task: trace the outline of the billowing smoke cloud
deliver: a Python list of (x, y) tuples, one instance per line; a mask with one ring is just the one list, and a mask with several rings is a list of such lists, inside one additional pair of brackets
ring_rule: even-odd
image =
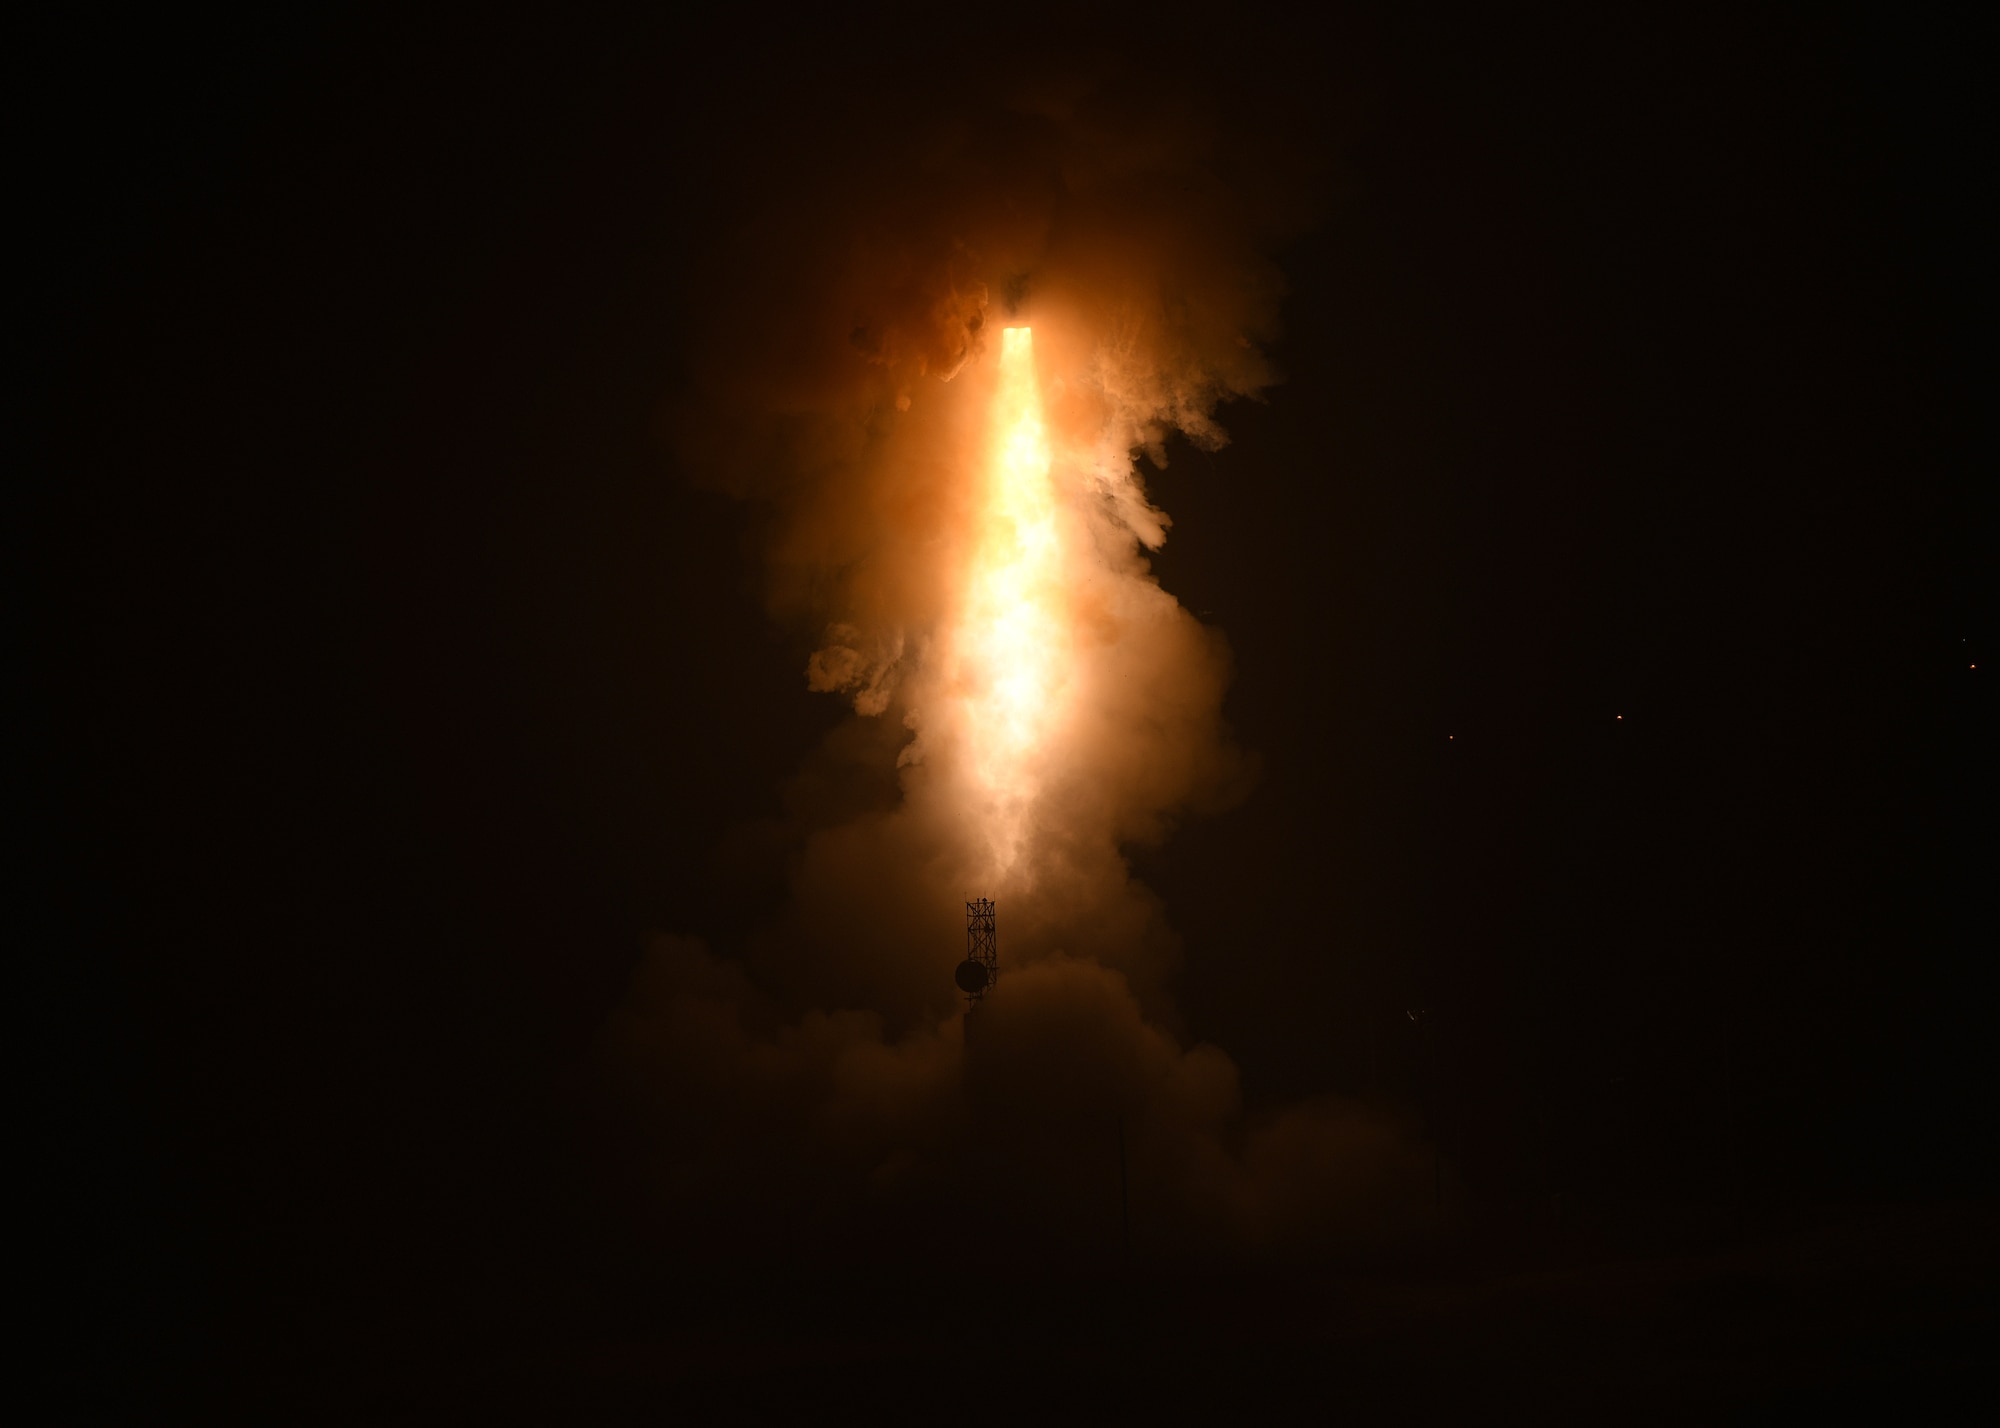
[(880, 1013), (863, 1010), (791, 1012), (757, 987), (745, 968), (688, 939), (666, 937), (653, 944), (605, 1041), (606, 1062), (647, 1153), (646, 1195), (678, 1245), (728, 1259), (842, 1257), (861, 1243), (870, 1257), (947, 1261), (973, 1237), (1023, 1263), (1105, 1259), (1117, 1247), (1125, 1214), (1136, 1250), (1212, 1261), (1246, 1253), (1374, 1247), (1430, 1230), (1428, 1162), (1402, 1128), (1379, 1114), (1329, 1097), (1246, 1122), (1235, 1064), (1213, 1045), (1186, 1046), (1144, 1017), (1122, 974), (1095, 962), (1056, 955), (1012, 969), (972, 1017), (944, 1016), (893, 1037)]
[[(1329, 1102), (1246, 1125), (1234, 1063), (1214, 1046), (1183, 1046), (1168, 991), (1177, 945), (1154, 894), (1130, 876), (1125, 850), (1167, 837), (1177, 819), (1239, 798), (1254, 773), (1221, 722), (1228, 649), (1160, 587), (1147, 564), (1171, 523), (1148, 499), (1138, 458), (1164, 462), (1170, 432), (1212, 449), (1226, 440), (1215, 410), (1277, 380), (1262, 350), (1277, 335), (1282, 281), (1268, 251), (1300, 217), (1297, 177), (1261, 143), (1155, 97), (1141, 75), (910, 97), (828, 95), (826, 125), (776, 127), (753, 142), (756, 161), (713, 176), (713, 244), (698, 264), (689, 389), (675, 411), (675, 439), (688, 472), (766, 509), (771, 610), (819, 637), (802, 677), (855, 712), (818, 758), (876, 796), (805, 814), (786, 913), (731, 959), (673, 937), (653, 947), (607, 1040), (607, 1057), (656, 1149), (653, 1192), (690, 1228), (725, 1206), (764, 1205), (763, 1223), (893, 1221), (903, 1242), (962, 1240), (964, 1206), (981, 1196), (1035, 1244), (1101, 1241), (1117, 1213), (1116, 1137), (1127, 1145), (1138, 1240), (1220, 1248), (1379, 1236), (1420, 1200), (1418, 1158), (1391, 1125)], [(999, 900), (1002, 956), (999, 987), (967, 1018), (951, 981), (972, 896)]]

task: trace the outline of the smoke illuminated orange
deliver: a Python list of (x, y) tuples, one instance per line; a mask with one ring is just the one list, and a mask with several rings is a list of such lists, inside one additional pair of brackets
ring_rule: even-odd
[(951, 670), (949, 696), (956, 707), (968, 771), (981, 795), (993, 835), (994, 871), (1003, 873), (1014, 864), (1029, 834), (1034, 801), (1042, 782), (1042, 751), (1063, 710), (1073, 644), (1064, 586), (1065, 536), (1030, 327), (1004, 329), (982, 473), (985, 487), (955, 626), (947, 635)]

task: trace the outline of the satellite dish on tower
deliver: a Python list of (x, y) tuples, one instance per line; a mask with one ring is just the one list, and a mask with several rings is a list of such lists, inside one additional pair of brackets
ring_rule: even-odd
[(969, 1007), (976, 1007), (997, 979), (997, 939), (994, 902), (990, 899), (980, 898), (967, 901), (967, 958), (957, 966), (954, 975), (955, 984), (966, 995)]

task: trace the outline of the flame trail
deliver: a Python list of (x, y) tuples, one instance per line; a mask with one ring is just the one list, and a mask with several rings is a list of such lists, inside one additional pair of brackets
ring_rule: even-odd
[(1034, 804), (1045, 777), (1044, 746), (1063, 716), (1075, 647), (1064, 587), (1067, 544), (1030, 327), (1004, 329), (990, 420), (983, 500), (957, 618), (945, 636), (945, 695), (964, 746), (965, 765), (991, 832), (992, 873), (1003, 876), (1017, 863), (1031, 834)]

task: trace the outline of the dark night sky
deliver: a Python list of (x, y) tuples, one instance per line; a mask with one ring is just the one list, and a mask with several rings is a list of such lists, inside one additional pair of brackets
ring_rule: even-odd
[[(1234, 443), (1213, 456), (1177, 445), (1153, 489), (1177, 524), (1157, 566), (1166, 588), (1230, 637), (1238, 668), (1225, 712), (1264, 770), (1253, 796), (1138, 859), (1187, 944), (1179, 991), (1189, 1030), (1230, 1050), (1254, 1106), (1370, 1082), (1424, 1093), (1473, 1194), (1496, 1214), (1544, 1196), (1798, 1204), (1981, 1195), (1991, 1120), (1986, 960), (1972, 920), (1994, 858), (1975, 738), (1994, 728), (1982, 680), (1986, 457), (1974, 360), (1990, 314), (1970, 42), (1899, 17), (1775, 9), (1608, 20), (1598, 6), (1469, 21), (1402, 6), (1400, 17), (1282, 32), (1285, 83), (1324, 79), (1300, 112), (1332, 154), (1326, 220), (1286, 251), (1285, 385), (1221, 415)], [(801, 681), (810, 633), (774, 627), (758, 596), (757, 512), (679, 482), (660, 425), (674, 387), (693, 156), (730, 162), (731, 72), (695, 29), (416, 25), (333, 12), (247, 33), (227, 23), (52, 36), (37, 131), (54, 324), (34, 387), (36, 549), (51, 575), (35, 657), (52, 829), (35, 870), (58, 914), (30, 982), (62, 1033), (49, 1075), (81, 1109), (53, 1120), (109, 1270), (74, 1312), (116, 1302), (157, 1329), (126, 1360), (190, 1379), (233, 1355), (278, 1379), (330, 1337), (381, 1363), (569, 1312), (605, 1282), (620, 1239), (582, 1154), (572, 1074), (654, 931), (696, 932), (727, 950), (777, 904), (782, 872), (731, 856), (841, 712)], [(928, 62), (959, 42), (913, 23), (775, 40), (785, 53)], [(1256, 43), (1165, 45), (1161, 81), (1229, 96), (1258, 81)], [(1407, 1011), (1428, 1008), (1439, 1065), (1424, 1081)]]

